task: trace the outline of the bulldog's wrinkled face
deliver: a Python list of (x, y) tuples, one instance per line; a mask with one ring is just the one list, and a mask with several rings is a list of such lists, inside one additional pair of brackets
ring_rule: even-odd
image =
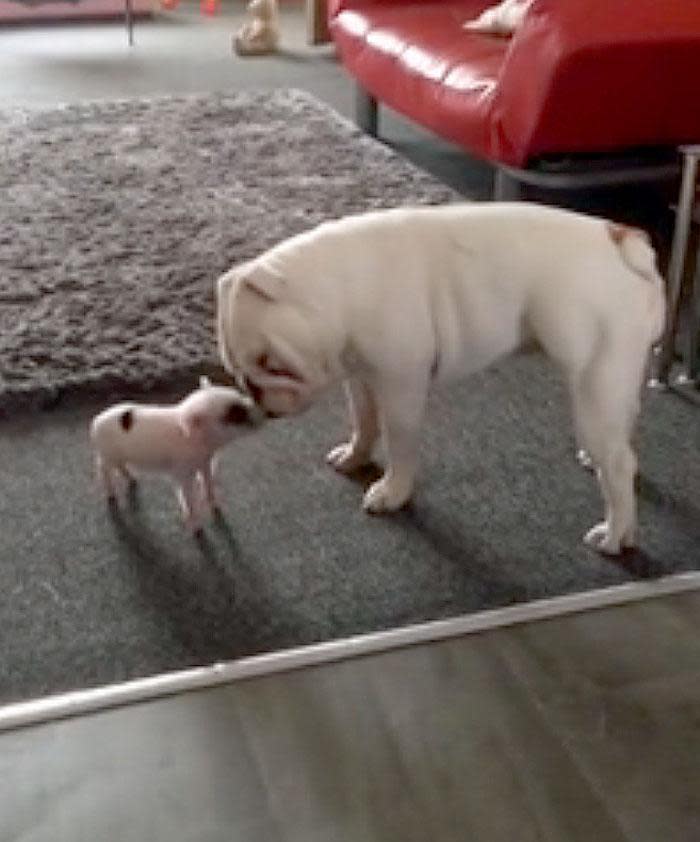
[(241, 267), (226, 274), (217, 283), (217, 337), (220, 356), (224, 367), (267, 415), (275, 417), (299, 413), (311, 404), (319, 391), (328, 385), (331, 378), (328, 364), (324, 358), (312, 318), (284, 298), (284, 280), (258, 268)]

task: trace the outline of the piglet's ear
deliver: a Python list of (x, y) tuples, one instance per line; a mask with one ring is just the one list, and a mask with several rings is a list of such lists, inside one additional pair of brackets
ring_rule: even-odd
[(205, 418), (200, 412), (185, 412), (179, 422), (180, 428), (184, 436), (189, 439), (193, 438), (201, 434), (205, 424)]
[(212, 386), (210, 379), (205, 375), (201, 375), (199, 379), (199, 388), (202, 389), (208, 388)]
[(272, 302), (278, 300), (284, 281), (283, 276), (267, 268), (256, 266), (250, 269), (242, 278), (242, 284), (244, 288), (249, 290), (258, 296), (268, 301)]

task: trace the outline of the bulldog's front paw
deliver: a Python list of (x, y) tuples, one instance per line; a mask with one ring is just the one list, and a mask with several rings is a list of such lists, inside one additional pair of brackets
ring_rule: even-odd
[(384, 477), (369, 487), (364, 497), (363, 508), (367, 513), (376, 514), (396, 511), (406, 504), (411, 494), (411, 486), (391, 478)]
[(367, 465), (370, 460), (370, 455), (367, 451), (356, 446), (355, 442), (351, 441), (339, 445), (331, 450), (326, 457), (328, 463), (337, 471), (344, 474), (352, 473)]
[(632, 532), (627, 533), (620, 537), (615, 535), (611, 530), (608, 522), (604, 521), (591, 528), (584, 536), (584, 543), (601, 553), (614, 556), (619, 555), (624, 547), (633, 547), (635, 543)]
[(582, 448), (577, 450), (576, 455), (576, 459), (581, 466), (588, 470), (595, 472), (595, 465), (593, 459), (590, 454), (586, 449)]

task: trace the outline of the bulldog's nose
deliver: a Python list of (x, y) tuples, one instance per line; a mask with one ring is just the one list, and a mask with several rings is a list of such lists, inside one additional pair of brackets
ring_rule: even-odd
[(264, 414), (267, 418), (272, 419), (280, 417), (279, 414), (275, 413), (268, 409), (262, 406), (263, 389), (256, 384), (248, 377), (244, 375), (244, 386), (252, 398), (256, 405)]

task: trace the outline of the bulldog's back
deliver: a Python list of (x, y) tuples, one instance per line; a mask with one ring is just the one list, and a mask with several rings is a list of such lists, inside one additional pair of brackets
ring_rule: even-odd
[[(288, 276), (300, 275), (308, 285), (310, 279), (339, 279), (346, 285), (365, 279), (376, 288), (400, 282), (403, 293), (415, 292), (411, 278), (452, 276), (456, 268), (477, 262), (489, 267), (491, 276), (523, 275), (529, 266), (533, 273), (542, 275), (542, 267), (556, 266), (557, 262), (570, 263), (577, 255), (583, 259), (602, 238), (603, 220), (565, 210), (529, 203), (495, 203), (458, 203), (436, 206), (408, 207), (370, 211), (325, 222), (310, 230), (280, 243), (267, 253), (264, 261), (274, 263)], [(474, 277), (471, 271), (464, 278)]]

